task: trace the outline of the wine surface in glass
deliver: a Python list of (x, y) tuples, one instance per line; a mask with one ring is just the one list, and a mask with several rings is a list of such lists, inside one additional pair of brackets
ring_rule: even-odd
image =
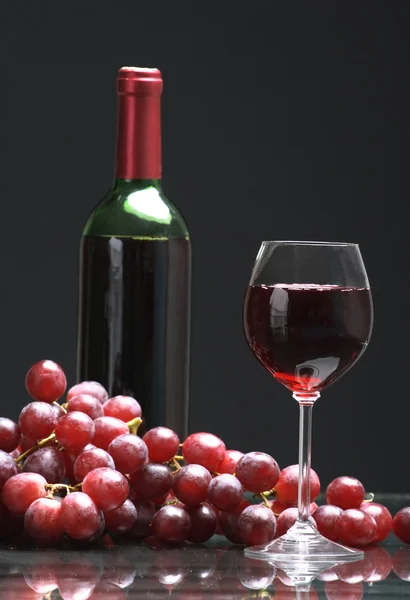
[(253, 352), (271, 374), (280, 382), (293, 392), (300, 393), (310, 393), (319, 392), (332, 383), (347, 371), (359, 358), (365, 349), (370, 337), (373, 319), (372, 299), (370, 289), (310, 284), (279, 284), (272, 286), (249, 286), (246, 294), (244, 306), (244, 324), (246, 337)]

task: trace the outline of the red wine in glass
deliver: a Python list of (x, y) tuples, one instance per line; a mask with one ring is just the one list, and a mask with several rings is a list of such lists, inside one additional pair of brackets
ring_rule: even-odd
[(373, 317), (372, 301), (370, 289), (329, 285), (303, 284), (277, 284), (272, 286), (266, 285), (248, 286), (244, 307), (244, 324), (246, 337), (253, 352), (271, 374), (280, 382), (293, 392), (319, 392), (344, 374), (358, 359), (364, 351), (369, 340)]

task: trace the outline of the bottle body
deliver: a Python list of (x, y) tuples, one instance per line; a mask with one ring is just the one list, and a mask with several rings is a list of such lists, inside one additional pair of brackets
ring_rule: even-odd
[[(191, 243), (182, 219), (174, 207), (170, 207), (156, 188), (149, 186), (133, 186), (131, 181), (125, 193), (113, 192), (91, 216), (85, 228), (80, 247), (80, 279), (77, 368), (78, 380), (95, 380), (105, 386), (110, 396), (123, 394), (135, 397), (141, 403), (144, 419), (142, 430), (160, 425), (166, 425), (182, 436), (186, 435), (188, 414), (191, 270)], [(151, 195), (144, 210), (148, 211), (150, 202), (163, 216), (169, 213), (168, 223), (152, 222), (126, 210), (131, 199), (135, 207), (139, 193), (142, 197)]]

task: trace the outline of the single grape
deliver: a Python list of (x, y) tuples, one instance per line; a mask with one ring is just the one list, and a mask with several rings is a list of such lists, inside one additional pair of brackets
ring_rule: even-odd
[(30, 396), (36, 400), (48, 403), (52, 403), (60, 398), (65, 392), (67, 383), (65, 374), (62, 368), (56, 362), (49, 360), (42, 360), (33, 365), (27, 372), (25, 380), (26, 388)]
[(238, 520), (238, 528), (239, 534), (244, 544), (248, 546), (264, 544), (274, 539), (276, 528), (276, 519), (272, 511), (267, 507), (262, 504), (258, 504), (247, 507), (243, 510)]
[(339, 516), (335, 523), (335, 534), (340, 542), (348, 546), (359, 547), (366, 546), (374, 541), (377, 530), (377, 525), (375, 520), (372, 516), (357, 509), (347, 509)]
[(105, 511), (104, 514), (105, 523), (107, 531), (114, 534), (124, 534), (133, 528), (137, 521), (137, 510), (134, 504), (128, 498), (122, 505), (115, 509), (110, 511)]
[(100, 573), (97, 565), (83, 560), (77, 559), (77, 562), (72, 561), (64, 564), (62, 569), (58, 571), (57, 576), (58, 589), (60, 595), (63, 600), (88, 600), (100, 579)]
[(225, 537), (230, 541), (235, 544), (243, 544), (243, 541), (240, 535), (238, 527), (238, 521), (240, 516), (244, 509), (250, 506), (250, 503), (244, 499), (236, 509), (230, 512), (219, 511), (219, 525), (222, 532)]
[(94, 434), (94, 424), (92, 419), (83, 412), (75, 411), (67, 414), (58, 421), (55, 430), (56, 437), (60, 444), (69, 450), (78, 450), (84, 448), (91, 440)]
[(235, 474), (236, 466), (239, 461), (244, 455), (242, 452), (235, 450), (226, 450), (224, 457), (218, 466), (217, 472), (221, 474)]
[(73, 476), (77, 482), (82, 482), (86, 475), (97, 468), (104, 467), (115, 469), (115, 464), (113, 458), (104, 450), (100, 448), (92, 448), (81, 452), (75, 460), (73, 467)]
[(407, 544), (410, 544), (410, 507), (405, 507), (394, 515), (392, 524), (394, 533), (399, 540)]
[(78, 540), (85, 540), (92, 537), (100, 529), (101, 523), (101, 513), (92, 499), (86, 493), (80, 492), (74, 492), (67, 495), (63, 500), (61, 504), (61, 517), (64, 529), (67, 535), (72, 538)]
[(22, 434), (32, 439), (39, 440), (49, 437), (53, 432), (58, 420), (55, 410), (48, 403), (37, 401), (39, 402), (32, 402), (25, 406), (21, 412), (19, 418), (19, 427)]
[(392, 530), (393, 524), (393, 519), (391, 514), (389, 510), (383, 505), (377, 503), (371, 502), (367, 502), (369, 503), (364, 503), (360, 506), (360, 510), (372, 516), (376, 522), (377, 528), (375, 539), (374, 538), (373, 543), (377, 543), (387, 538), (389, 534)]
[(2, 492), (2, 499), (5, 505), (11, 513), (18, 515), (24, 515), (30, 505), (36, 500), (46, 496), (46, 480), (41, 475), (34, 473), (18, 473), (5, 482)]
[(202, 503), (196, 506), (187, 506), (185, 510), (188, 512), (191, 522), (191, 529), (186, 539), (193, 543), (202, 543), (210, 539), (215, 534), (217, 523), (217, 515), (214, 509), (208, 503)]
[(99, 400), (102, 405), (108, 400), (108, 394), (104, 387), (100, 383), (93, 381), (85, 381), (77, 384), (72, 387), (68, 390), (66, 398), (67, 402), (68, 402), (74, 397), (81, 394), (91, 395)]
[(57, 419), (57, 421), (66, 414), (66, 412), (62, 407), (61, 405), (56, 402), (55, 402), (50, 405), (54, 411), (56, 415)]
[(118, 436), (129, 433), (129, 427), (122, 421), (113, 417), (104, 416), (96, 419), (94, 422), (94, 435), (92, 441), (94, 445), (103, 449), (107, 450), (111, 442)]
[(295, 523), (298, 517), (298, 509), (295, 507), (290, 507), (283, 511), (279, 516), (277, 520), (277, 524), (276, 537), (280, 537), (286, 533)]
[[(249, 589), (257, 591), (264, 590), (269, 586), (272, 585), (276, 574), (276, 570), (274, 566), (264, 561), (253, 559), (243, 556), (239, 557), (238, 572), (238, 577), (243, 586)], [(310, 595), (308, 600), (311, 600)], [(255, 596), (257, 599), (257, 594)], [(277, 598), (276, 593), (275, 596)]]
[(200, 465), (192, 464), (188, 464), (181, 468), (178, 472), (174, 474), (174, 479), (172, 487), (175, 495), (180, 501), (188, 505), (197, 505), (206, 500), (208, 495), (208, 487), (212, 479), (211, 475), (207, 469)]
[(63, 537), (64, 533), (63, 524), (61, 518), (61, 507), (62, 503), (56, 500), (49, 498), (39, 498), (32, 503), (27, 510), (24, 517), (24, 528), (28, 535), (38, 541), (49, 544), (57, 543)]
[(169, 505), (161, 508), (155, 515), (152, 521), (152, 533), (159, 541), (166, 542), (178, 543), (186, 540), (190, 532), (191, 526), (191, 521), (188, 512), (182, 508), (175, 506)]
[(45, 447), (39, 449), (25, 459), (23, 466), (23, 472), (30, 472), (37, 473), (43, 476), (48, 483), (57, 483), (62, 481), (65, 475), (65, 463), (63, 453), (52, 447)]
[(0, 541), (8, 541), (19, 536), (23, 532), (24, 526), (24, 521), (21, 516), (17, 516), (10, 512), (3, 502), (0, 494)]
[(352, 508), (359, 508), (363, 502), (365, 494), (364, 488), (360, 481), (355, 478), (348, 476), (342, 476), (333, 480), (328, 486), (326, 492), (326, 500), (328, 504), (338, 506), (344, 510)]
[(19, 428), (17, 424), (13, 421), (7, 418), (0, 417), (0, 450), (10, 453), (16, 449), (20, 443), (21, 436)]
[(93, 420), (98, 418), (104, 416), (104, 413), (102, 405), (99, 400), (95, 397), (88, 394), (79, 394), (79, 395), (71, 397), (67, 404), (67, 412), (69, 413), (75, 411), (83, 412), (89, 416)]
[(147, 447), (150, 462), (163, 463), (168, 462), (178, 453), (180, 441), (176, 433), (170, 429), (165, 427), (156, 427), (150, 430), (142, 437)]
[[(288, 506), (296, 506), (298, 502), (298, 489), (299, 469), (299, 465), (291, 465), (283, 469), (280, 473), (279, 479), (275, 485), (275, 489), (276, 499), (280, 502)], [(320, 494), (320, 481), (316, 472), (312, 468), (310, 471), (310, 497), (312, 501)]]
[(124, 474), (131, 474), (142, 468), (147, 461), (148, 455), (148, 450), (144, 441), (140, 438), (134, 435), (128, 433), (117, 437), (111, 442), (108, 448), (108, 452), (114, 460), (117, 470)]
[(115, 418), (127, 423), (135, 418), (140, 417), (142, 413), (140, 404), (132, 397), (119, 395), (107, 400), (103, 405), (104, 415)]
[(354, 562), (347, 562), (336, 566), (335, 570), (340, 580), (350, 584), (353, 584), (365, 581), (372, 576), (375, 570), (375, 567), (372, 555), (369, 553), (365, 553), (364, 559)]
[(374, 570), (371, 575), (366, 577), (365, 581), (369, 583), (379, 582), (385, 580), (389, 575), (391, 571), (392, 567), (392, 558), (389, 552), (385, 548), (381, 547), (370, 547), (365, 550), (365, 555), (366, 557), (370, 555), (373, 561), (374, 565)]
[(18, 468), (16, 464), (14, 459), (6, 452), (0, 449), (0, 493), (7, 481), (12, 477), (18, 473)]
[(276, 461), (268, 454), (261, 452), (251, 452), (244, 455), (237, 464), (236, 469), (236, 476), (245, 488), (249, 491), (256, 493), (268, 491), (275, 487), (280, 475), (280, 470)]
[(337, 541), (337, 536), (335, 532), (335, 523), (338, 518), (344, 511), (339, 507), (331, 505), (321, 505), (315, 512), (315, 519), (318, 531), (325, 537), (330, 540)]
[(107, 582), (100, 582), (96, 586), (91, 595), (87, 598), (90, 600), (126, 600), (126, 596), (123, 590), (118, 586), (114, 584)]
[(110, 468), (104, 467), (100, 467), (89, 472), (84, 479), (82, 483), (82, 490), (91, 497), (97, 506), (103, 511), (110, 511), (122, 505), (128, 497), (129, 493), (129, 485), (127, 479), (119, 472)]
[(108, 564), (104, 565), (104, 569), (102, 574), (101, 581), (112, 583), (123, 589), (128, 588), (133, 584), (137, 573), (137, 567), (120, 558), (114, 561), (112, 556), (109, 556)]
[(156, 513), (156, 507), (152, 502), (139, 500), (133, 502), (135, 506), (137, 513), (137, 518), (135, 523), (132, 529), (128, 532), (128, 536), (134, 539), (141, 540), (146, 538), (151, 535), (151, 523)]
[(58, 590), (57, 578), (55, 565), (43, 564), (38, 564), (30, 565), (24, 572), (24, 579), (31, 589), (43, 595), (50, 595), (54, 590)]
[(219, 465), (225, 456), (226, 448), (222, 440), (213, 434), (202, 432), (189, 435), (183, 444), (182, 451), (184, 458), (187, 463), (200, 465), (212, 472), (216, 472)]
[(173, 480), (173, 476), (171, 470), (166, 465), (155, 463), (148, 463), (139, 470), (130, 476), (132, 489), (142, 498), (150, 500), (154, 500), (163, 496), (170, 491)]
[(30, 588), (22, 575), (18, 574), (13, 574), (8, 576), (2, 576), (0, 592), (1, 593), (0, 597), (5, 600), (43, 600), (43, 595)]
[(210, 483), (208, 489), (208, 499), (214, 506), (220, 510), (229, 512), (231, 510), (235, 509), (240, 503), (243, 497), (243, 487), (237, 478), (229, 474), (223, 474), (214, 478)]

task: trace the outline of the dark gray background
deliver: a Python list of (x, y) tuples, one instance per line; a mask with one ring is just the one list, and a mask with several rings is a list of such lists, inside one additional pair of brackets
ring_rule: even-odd
[(222, 436), (229, 447), (270, 451), (282, 466), (297, 461), (297, 406), (287, 391), (274, 381), (250, 353), (242, 333), (242, 300), (260, 240), (285, 238), (355, 241), (360, 244), (374, 293), (375, 325), (371, 345), (357, 366), (325, 393), (315, 408), (313, 464), (325, 485), (336, 475), (353, 474), (362, 479), (368, 490), (409, 490), (408, 437), (410, 411), (408, 390), (410, 273), (408, 224), (403, 211), (409, 199), (409, 5), (407, 1), (295, 1), (201, 2), (171, 1), (53, 2), (4, 0), (1, 5), (0, 38), (1, 352), (0, 413), (14, 417), (27, 400), (23, 377), (31, 363), (49, 356), (65, 367), (73, 385), (75, 363), (78, 241), (85, 219), (112, 181), (116, 111), (115, 82), (117, 68), (125, 64), (161, 67), (165, 81), (163, 101), (164, 188), (188, 220), (193, 240), (194, 268), (192, 370), (192, 430), (210, 430)]

